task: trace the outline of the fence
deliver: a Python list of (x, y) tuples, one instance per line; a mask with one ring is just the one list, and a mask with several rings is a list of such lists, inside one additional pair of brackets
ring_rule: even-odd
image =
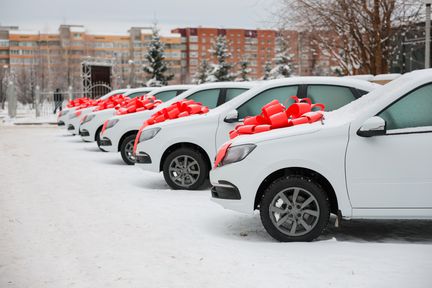
[[(54, 97), (55, 91), (42, 91), (36, 86), (35, 93), (34, 102), (31, 106), (35, 111), (35, 117), (43, 117), (53, 115), (56, 107), (56, 101), (54, 101)], [(84, 97), (93, 98), (98, 98), (110, 92), (111, 88), (105, 84), (94, 84), (87, 92), (81, 91), (74, 91), (71, 89), (64, 91), (60, 91), (63, 100), (62, 104), (63, 109), (69, 100)], [(7, 91), (8, 113), (10, 117), (16, 117), (17, 104), (17, 93), (15, 85), (13, 83), (9, 83)], [(57, 108), (56, 112), (59, 110)]]

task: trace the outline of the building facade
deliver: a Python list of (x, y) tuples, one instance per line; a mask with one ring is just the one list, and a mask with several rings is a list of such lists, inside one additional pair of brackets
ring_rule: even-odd
[[(61, 25), (56, 33), (51, 34), (31, 31), (22, 31), (15, 27), (0, 27), (0, 66), (2, 70), (0, 73), (13, 75), (17, 82), (31, 83), (26, 86), (37, 85), (43, 90), (52, 90), (56, 88), (65, 89), (71, 87), (78, 90), (82, 89), (86, 82), (83, 76), (85, 68), (91, 68), (90, 82), (102, 82), (114, 88), (143, 86), (149, 77), (143, 71), (143, 65), (147, 64), (145, 57), (148, 45), (152, 37), (152, 29), (145, 27), (132, 27), (125, 35), (100, 35), (87, 33), (85, 27), (80, 25)], [(175, 76), (171, 83), (180, 83), (181, 41), (179, 36), (161, 37), (161, 41), (165, 44), (165, 54), (169, 69)]]
[(212, 63), (216, 62), (216, 58), (209, 52), (215, 40), (218, 35), (225, 35), (228, 43), (229, 52), (233, 55), (227, 61), (232, 64), (237, 64), (244, 59), (249, 62), (251, 71), (250, 78), (257, 79), (263, 76), (265, 62), (274, 60), (276, 48), (276, 31), (272, 30), (257, 30), (235, 29), (229, 29), (207, 28), (200, 27), (198, 28), (178, 28), (171, 31), (180, 35), (183, 50), (181, 52), (181, 70), (182, 82), (190, 82), (202, 61), (206, 60)]

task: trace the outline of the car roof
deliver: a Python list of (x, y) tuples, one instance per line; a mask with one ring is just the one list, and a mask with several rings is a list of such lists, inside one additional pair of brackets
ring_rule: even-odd
[(256, 95), (266, 90), (282, 86), (291, 85), (330, 85), (345, 86), (363, 90), (369, 92), (374, 90), (381, 86), (381, 85), (363, 80), (342, 78), (343, 77), (332, 77), (310, 76), (305, 76), (301, 77), (293, 77), (281, 79), (272, 80), (260, 81), (261, 85), (259, 85), (243, 93), (226, 103), (216, 108), (211, 110), (212, 113), (216, 113), (221, 110), (232, 106), (240, 105)]
[(192, 88), (196, 86), (197, 85), (188, 85), (185, 84), (181, 85), (171, 85), (160, 87), (156, 87), (149, 93), (147, 94), (151, 95), (155, 95), (154, 94), (166, 91), (179, 90), (187, 90)]
[(126, 97), (127, 96), (131, 94), (141, 92), (145, 93), (146, 92), (150, 92), (156, 88), (154, 87), (141, 87), (137, 88), (127, 89), (127, 91), (123, 93)]

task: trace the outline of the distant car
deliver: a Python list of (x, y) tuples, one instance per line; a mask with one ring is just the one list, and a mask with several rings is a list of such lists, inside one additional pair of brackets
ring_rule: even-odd
[(207, 180), (211, 164), (216, 155), (217, 148), (229, 139), (229, 132), (246, 116), (258, 115), (261, 111), (262, 106), (275, 99), (287, 105), (293, 102), (291, 96), (296, 95), (300, 98), (310, 97), (313, 101), (325, 104), (328, 111), (339, 108), (347, 104), (374, 89), (380, 85), (361, 80), (332, 77), (294, 77), (277, 80), (263, 81), (261, 85), (254, 88), (206, 114), (192, 116), (168, 121), (149, 126), (144, 129), (137, 146), (136, 153), (137, 162), (142, 169), (158, 173), (162, 170), (166, 182), (174, 189), (198, 189)]
[[(89, 107), (83, 109), (75, 110), (73, 114), (72, 112), (69, 116), (69, 121), (67, 126), (67, 130), (70, 134), (77, 135), (79, 134), (79, 128), (81, 120), (83, 117), (91, 113), (97, 107)], [(129, 95), (130, 98), (140, 97), (139, 96), (146, 94), (150, 92), (155, 88), (152, 87), (142, 87), (140, 88), (129, 89), (126, 93)], [(106, 97), (105, 99), (109, 98), (110, 97)]]
[[(58, 113), (58, 117), (57, 120), (58, 126), (63, 126), (67, 127), (69, 123), (69, 117), (77, 108), (78, 107), (74, 107), (68, 108), (67, 107), (63, 109)], [(100, 97), (99, 99), (106, 99), (113, 95), (118, 94), (124, 93), (128, 90), (126, 89), (117, 89), (119, 90), (114, 90)]]
[(325, 113), (323, 121), (278, 129), (252, 135), (241, 136), (232, 140), (226, 154), (221, 151), (223, 158), (218, 167), (210, 172), (212, 199), (227, 209), (249, 213), (259, 208), (262, 223), (270, 235), (280, 241), (309, 241), (317, 238), (328, 224), (330, 212), (345, 219), (432, 219), (432, 71), (428, 69), (408, 73), (340, 109), (330, 113)]
[(102, 135), (101, 146), (104, 150), (111, 152), (120, 152), (122, 157), (126, 164), (131, 165), (135, 164), (135, 157), (133, 154), (134, 141), (139, 129), (148, 118), (153, 114), (177, 101), (184, 99), (190, 99), (201, 103), (211, 109), (220, 105), (246, 91), (257, 85), (255, 82), (218, 82), (216, 83), (208, 83), (199, 85), (160, 105), (153, 110), (117, 116), (110, 119), (108, 123), (107, 128)]
[[(99, 111), (90, 112), (90, 113), (86, 115), (81, 124), (79, 129), (79, 133), (84, 141), (89, 141), (87, 142), (95, 141), (99, 144), (101, 130), (105, 121), (116, 115), (117, 110), (113, 108)], [(168, 101), (173, 98), (187, 90), (193, 87), (193, 85), (172, 85), (163, 87), (156, 88), (149, 92), (148, 95), (154, 96), (158, 99), (164, 102)], [(129, 95), (135, 97), (134, 92), (127, 92), (122, 95), (129, 97)], [(138, 94), (142, 95), (142, 91)]]

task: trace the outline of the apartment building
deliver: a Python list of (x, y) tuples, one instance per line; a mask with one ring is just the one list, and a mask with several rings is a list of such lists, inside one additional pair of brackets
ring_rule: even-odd
[[(0, 27), (0, 69), (12, 75), (19, 81), (27, 81), (32, 80), (44, 90), (51, 90), (59, 87), (63, 89), (70, 87), (74, 89), (82, 89), (87, 83), (102, 82), (114, 88), (130, 86), (134, 87), (144, 85), (148, 77), (143, 71), (142, 67), (148, 63), (144, 56), (152, 36), (152, 28), (144, 27), (133, 27), (123, 35), (89, 34), (83, 25), (61, 25), (56, 33), (42, 33), (35, 31), (23, 31), (14, 26)], [(180, 71), (181, 41), (180, 36), (160, 37), (165, 44), (165, 54), (170, 70), (176, 77), (171, 83), (180, 83)]]
[(216, 62), (215, 58), (209, 51), (218, 35), (225, 35), (228, 42), (229, 51), (232, 56), (228, 60), (231, 64), (236, 64), (243, 60), (249, 61), (251, 70), (251, 77), (256, 79), (261, 77), (263, 74), (265, 62), (273, 60), (275, 56), (276, 38), (276, 32), (272, 30), (223, 29), (198, 27), (199, 28), (176, 28), (170, 32), (180, 34), (182, 43), (181, 60), (182, 82), (190, 82), (193, 76), (196, 72), (202, 60), (206, 60), (210, 62)]

